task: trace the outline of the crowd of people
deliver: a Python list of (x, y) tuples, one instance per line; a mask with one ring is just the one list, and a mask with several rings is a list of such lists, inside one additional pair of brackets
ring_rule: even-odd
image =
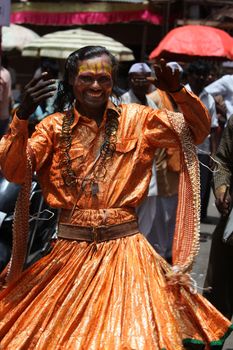
[[(233, 280), (231, 260), (233, 249), (231, 233), (224, 239), (226, 232), (233, 230), (232, 197), (233, 118), (231, 109), (233, 102), (231, 75), (213, 76), (213, 68), (209, 62), (199, 60), (186, 65), (161, 60), (153, 64), (138, 61), (130, 66), (127, 78), (129, 90), (123, 92), (117, 85), (117, 61), (106, 48), (99, 46), (88, 46), (73, 52), (66, 60), (63, 77), (59, 78), (57, 65), (47, 59), (25, 87), (16, 105), (12, 106), (10, 90), (11, 82), (10, 73), (5, 67), (1, 73), (0, 120), (0, 171), (7, 180), (21, 185), (14, 215), (12, 256), (10, 262), (0, 274), (0, 346), (4, 349), (94, 349), (180, 350), (185, 349), (221, 349), (233, 326), (230, 321), (233, 315)], [(24, 267), (28, 248), (28, 229), (31, 181), (32, 173), (37, 175), (46, 203), (58, 211), (57, 238), (53, 237), (47, 254), (28, 267)], [(212, 184), (217, 207), (222, 216), (214, 232), (205, 284), (204, 296), (198, 294), (190, 274), (199, 244), (199, 221), (208, 223), (208, 206)]]

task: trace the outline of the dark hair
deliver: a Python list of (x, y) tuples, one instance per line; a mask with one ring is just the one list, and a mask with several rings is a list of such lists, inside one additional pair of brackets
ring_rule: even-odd
[[(72, 108), (75, 97), (73, 93), (73, 88), (69, 81), (70, 81), (70, 77), (74, 77), (77, 73), (77, 67), (79, 62), (90, 58), (99, 57), (105, 54), (109, 57), (112, 65), (112, 69), (113, 85), (115, 85), (116, 81), (116, 77), (118, 64), (116, 59), (105, 47), (99, 46), (86, 46), (77, 50), (70, 54), (66, 61), (65, 65), (65, 69), (64, 73), (63, 80), (59, 82), (58, 91), (57, 96), (55, 102), (55, 110), (62, 112), (64, 109), (68, 109)], [(113, 89), (113, 94), (117, 95)]]
[(58, 76), (59, 71), (59, 67), (58, 63), (56, 59), (44, 58), (42, 58), (41, 62), (41, 66), (42, 72), (46, 71), (50, 73), (55, 80)]
[(210, 71), (211, 66), (210, 65), (208, 62), (202, 60), (198, 60), (194, 62), (193, 62), (188, 65), (187, 70), (186, 70), (188, 74), (208, 75)]
[(1, 63), (3, 67), (8, 68), (9, 64), (9, 60), (7, 56), (8, 55), (4, 55), (4, 53), (1, 59)]

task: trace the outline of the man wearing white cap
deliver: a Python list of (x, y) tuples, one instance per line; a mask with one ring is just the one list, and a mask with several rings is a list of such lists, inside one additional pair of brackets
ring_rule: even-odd
[(221, 77), (213, 82), (209, 85), (205, 87), (205, 91), (215, 97), (216, 96), (221, 95), (223, 98), (225, 103), (227, 120), (230, 118), (233, 113), (233, 74), (226, 74)]
[(147, 79), (147, 77), (151, 77), (152, 71), (149, 66), (145, 63), (134, 63), (129, 70), (128, 74), (129, 80), (129, 86), (130, 88), (128, 92), (124, 93), (121, 97), (122, 103), (136, 103), (140, 104), (147, 105), (153, 108), (157, 108), (156, 104), (149, 98), (146, 96), (148, 92), (150, 87), (150, 83)]
[[(124, 93), (121, 97), (122, 103), (136, 103), (149, 106), (157, 110), (157, 106), (152, 99), (147, 96), (151, 83), (147, 79), (147, 77), (151, 77), (152, 71), (149, 66), (145, 63), (134, 63), (131, 67), (128, 73), (129, 77), (129, 84), (130, 88), (128, 92)], [(146, 237), (150, 233), (152, 226), (156, 210), (157, 181), (156, 180), (156, 171), (155, 160), (152, 167), (152, 175), (148, 191), (148, 195), (144, 201), (137, 209), (138, 221), (140, 230)]]

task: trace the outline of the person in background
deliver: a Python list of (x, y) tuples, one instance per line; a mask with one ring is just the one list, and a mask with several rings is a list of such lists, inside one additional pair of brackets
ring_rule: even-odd
[[(125, 92), (120, 98), (121, 102), (126, 104), (131, 103), (136, 103), (144, 105), (149, 106), (154, 109), (157, 109), (157, 106), (150, 97), (146, 96), (149, 90), (151, 84), (147, 78), (151, 77), (152, 71), (150, 67), (145, 63), (134, 63), (130, 68), (128, 74), (129, 87), (130, 87), (129, 91)], [(138, 222), (140, 230), (147, 238), (151, 230), (155, 215), (156, 209), (157, 182), (156, 177), (156, 172), (155, 159), (152, 166), (152, 174), (151, 179), (148, 190), (148, 193), (142, 204), (139, 205), (136, 210), (138, 217)]]
[(21, 96), (22, 85), (21, 84), (18, 80), (16, 71), (12, 66), (10, 62), (10, 60), (7, 54), (3, 54), (2, 59), (2, 66), (8, 70), (10, 74), (11, 78), (11, 100), (12, 113), (17, 105), (19, 104)]
[(147, 96), (149, 89), (151, 85), (150, 81), (148, 80), (152, 75), (152, 71), (150, 67), (145, 63), (134, 63), (130, 68), (128, 73), (129, 89), (129, 90), (122, 95), (121, 98), (122, 103), (137, 103), (154, 108), (157, 108), (156, 104)]
[(8, 70), (10, 74), (11, 78), (11, 86), (12, 90), (14, 90), (17, 82), (17, 76), (16, 71), (12, 66), (10, 62), (10, 60), (8, 56), (9, 55), (3, 54), (1, 58), (1, 62), (2, 66)]
[(11, 111), (11, 103), (12, 101), (11, 84), (12, 86), (10, 72), (5, 68), (2, 65), (0, 68), (0, 139), (5, 133), (8, 127), (9, 121), (10, 123)]
[(233, 239), (229, 242), (225, 241), (223, 238), (227, 225), (231, 224), (230, 234), (233, 230), (232, 199), (233, 177), (233, 115), (228, 121), (223, 133), (218, 149), (214, 158), (216, 162), (216, 170), (213, 175), (213, 180), (216, 207), (222, 215), (213, 233), (206, 277), (204, 285), (204, 291), (203, 295), (222, 313), (228, 318), (231, 319), (233, 315)]
[(212, 164), (211, 158), (210, 156), (214, 155), (216, 150), (217, 144), (217, 129), (219, 125), (217, 115), (215, 102), (213, 96), (205, 90), (206, 82), (210, 72), (210, 66), (207, 62), (200, 60), (194, 62), (189, 64), (187, 68), (187, 78), (188, 84), (185, 85), (187, 89), (191, 91), (196, 94), (205, 105), (211, 117), (211, 131), (209, 135), (202, 144), (197, 146), (197, 152), (200, 163), (200, 170), (201, 192), (201, 222), (209, 222), (207, 215), (208, 205), (210, 196), (211, 186), (212, 172), (210, 168)]
[[(217, 141), (216, 139), (216, 147), (219, 145), (223, 131), (225, 127), (227, 120), (227, 110), (224, 98), (221, 94), (214, 94), (212, 95), (215, 101), (217, 116), (219, 125), (216, 132)], [(208, 77), (206, 81), (206, 85), (207, 87), (218, 79), (220, 78), (220, 69), (219, 65), (213, 63), (210, 67), (210, 71)]]
[(210, 94), (214, 97), (215, 96), (222, 96), (223, 99), (225, 104), (227, 121), (229, 119), (232, 114), (233, 116), (233, 74), (225, 74), (219, 78), (211, 83), (205, 87), (206, 92)]
[[(129, 349), (141, 350), (158, 349), (175, 350), (201, 348), (215, 349), (216, 343), (222, 344), (233, 327), (204, 297), (194, 292), (191, 279), (187, 273), (190, 269), (197, 251), (199, 197), (195, 195), (199, 188), (197, 156), (193, 151), (195, 143), (201, 143), (209, 132), (210, 120), (206, 109), (198, 98), (185, 89), (162, 59), (155, 68), (156, 76), (152, 81), (157, 87), (170, 93), (182, 110), (183, 114), (160, 110), (137, 104), (114, 105), (109, 97), (114, 93), (115, 76), (117, 67), (116, 59), (106, 48), (98, 46), (86, 46), (72, 53), (66, 60), (64, 78), (59, 86), (56, 113), (43, 119), (37, 126), (35, 133), (28, 139), (27, 121), (37, 104), (55, 92), (54, 80), (46, 80), (46, 74), (31, 81), (26, 87), (23, 99), (15, 114), (8, 134), (0, 141), (0, 163), (5, 177), (21, 185), (15, 225), (18, 229), (10, 267), (0, 276), (7, 279), (8, 286), (0, 291), (0, 340), (2, 349), (72, 350)], [(175, 270), (158, 254), (139, 231), (135, 209), (146, 196), (156, 147), (165, 148), (169, 146), (179, 147), (184, 170), (181, 174), (182, 189), (179, 200), (177, 222), (176, 248), (174, 258)], [(23, 258), (25, 249), (27, 216), (26, 206), (32, 169), (36, 169), (46, 202), (60, 209), (57, 240), (52, 251), (22, 273)]]
[(216, 132), (216, 148), (218, 147), (223, 133), (225, 127), (227, 122), (227, 111), (225, 103), (223, 96), (219, 95), (215, 95), (217, 96), (213, 96), (215, 101), (217, 116), (219, 125)]

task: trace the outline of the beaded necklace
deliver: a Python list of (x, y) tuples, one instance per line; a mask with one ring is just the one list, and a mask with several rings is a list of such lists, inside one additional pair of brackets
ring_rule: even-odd
[[(117, 136), (117, 132), (119, 123), (118, 119), (120, 111), (119, 107), (117, 111), (110, 109), (107, 110), (107, 115), (105, 129), (104, 139), (102, 144), (100, 147), (99, 153), (96, 159), (90, 172), (82, 179), (81, 183), (81, 187), (84, 192), (88, 184), (90, 185), (92, 196), (96, 195), (99, 191), (99, 187), (98, 182), (106, 176), (108, 162), (112, 159), (116, 148)], [(72, 168), (72, 162), (70, 158), (69, 151), (71, 147), (72, 143), (72, 133), (71, 126), (74, 120), (74, 115), (73, 111), (69, 111), (69, 112), (65, 114), (63, 118), (62, 131), (60, 139), (60, 145), (62, 150), (62, 154), (60, 164), (62, 177), (65, 184), (69, 187), (75, 186), (78, 180), (74, 170)]]

